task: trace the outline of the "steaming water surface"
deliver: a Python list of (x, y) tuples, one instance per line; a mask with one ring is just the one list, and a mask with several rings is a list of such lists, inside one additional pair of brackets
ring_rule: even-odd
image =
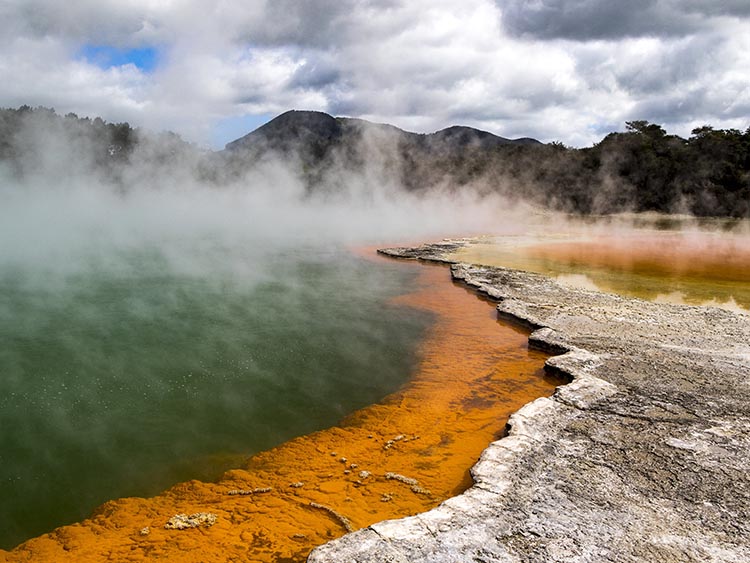
[(716, 306), (750, 314), (750, 223), (742, 221), (637, 216), (633, 218), (605, 218), (587, 221), (583, 224), (574, 222), (558, 223), (512, 235), (484, 237), (456, 254), (459, 260), (537, 272), (554, 277), (562, 284), (664, 302)]
[(354, 409), (370, 404), (397, 388), (410, 373), (415, 345), (429, 320), (425, 313), (388, 305), (388, 299), (406, 290), (414, 273), (395, 263), (372, 264), (342, 249), (328, 250), (316, 245), (286, 246), (261, 253), (249, 246), (191, 239), (187, 245), (203, 267), (176, 267), (169, 245), (137, 245), (110, 248), (110, 252), (76, 257), (76, 267), (65, 271), (10, 261), (0, 262), (0, 547), (9, 548), (27, 538), (88, 516), (95, 506), (114, 497), (154, 494), (179, 480), (214, 477), (244, 457), (298, 435), (332, 425)]

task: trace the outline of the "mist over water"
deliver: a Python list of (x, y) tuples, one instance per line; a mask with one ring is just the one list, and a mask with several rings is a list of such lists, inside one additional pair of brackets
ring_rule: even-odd
[[(6, 274), (2, 281), (2, 377), (0, 396), (0, 457), (3, 545), (7, 547), (28, 536), (86, 516), (99, 503), (118, 496), (153, 494), (175, 482), (190, 478), (214, 478), (223, 469), (249, 455), (297, 435), (333, 424), (350, 411), (375, 401), (404, 382), (414, 358), (413, 349), (427, 319), (417, 314), (387, 306), (387, 298), (405, 289), (411, 276), (395, 267), (376, 266), (339, 251), (309, 248), (279, 253), (261, 264), (268, 278), (249, 281), (221, 271), (212, 276), (186, 275), (170, 271), (156, 250), (135, 251), (128, 257), (135, 271), (130, 275), (100, 268), (71, 275), (63, 286), (28, 288), (21, 277)], [(242, 259), (225, 252), (225, 259)]]
[(599, 217), (589, 217), (582, 221), (567, 217), (551, 218), (536, 226), (528, 222), (522, 235), (480, 237), (475, 244), (459, 251), (454, 258), (463, 261), (501, 266), (545, 274), (565, 285), (593, 290), (610, 292), (661, 302), (720, 307), (737, 312), (750, 312), (750, 222), (744, 220), (643, 214)]
[(462, 205), (373, 191), (364, 184), (334, 198), (309, 198), (281, 166), (265, 175), (220, 190), (191, 180), (158, 185), (132, 184), (124, 192), (81, 176), (59, 180), (45, 174), (25, 183), (3, 182), (0, 193), (0, 547), (9, 548), (27, 538), (83, 518), (104, 501), (122, 496), (154, 494), (177, 482), (192, 478), (212, 479), (250, 455), (298, 435), (334, 424), (349, 412), (376, 401), (399, 387), (409, 375), (417, 343), (429, 320), (424, 314), (388, 305), (389, 298), (408, 290), (413, 272), (401, 264), (373, 263), (352, 254), (351, 246), (437, 236), (445, 231), (465, 229), (482, 214), (471, 202)]
[(300, 163), (271, 158), (225, 182), (204, 182), (190, 154), (172, 153), (168, 165), (157, 164), (163, 156), (144, 141), (126, 164), (101, 171), (70, 138), (50, 138), (45, 127), (24, 131), (37, 159), (29, 158), (21, 176), (0, 164), (0, 548), (10, 548), (25, 539), (88, 516), (101, 502), (126, 495), (152, 495), (175, 483), (192, 478), (213, 479), (248, 456), (293, 437), (335, 424), (343, 416), (392, 392), (407, 379), (414, 364), (416, 346), (430, 319), (422, 313), (389, 305), (389, 299), (410, 289), (415, 273), (403, 264), (367, 261), (350, 252), (352, 247), (415, 242), (482, 233), (522, 237), (530, 225), (542, 223), (549, 229), (565, 228), (547, 213), (513, 206), (491, 189), (455, 190), (438, 182), (429, 192), (406, 192), (390, 172), (390, 160), (372, 146), (362, 148), (364, 168), (360, 175), (339, 168), (327, 169), (332, 181), (311, 194), (301, 179)]

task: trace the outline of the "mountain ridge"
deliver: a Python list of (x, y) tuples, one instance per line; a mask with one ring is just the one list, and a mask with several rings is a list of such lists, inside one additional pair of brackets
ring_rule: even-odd
[(715, 129), (708, 124), (694, 129), (688, 139), (667, 132), (662, 126), (642, 120), (626, 122), (626, 131), (610, 133), (591, 147), (577, 149), (555, 142), (545, 144), (528, 138), (510, 140), (467, 126), (452, 126), (433, 133), (411, 133), (392, 126), (349, 117), (334, 117), (322, 112), (288, 111), (216, 152), (203, 150), (168, 132), (156, 134), (122, 123), (113, 123), (69, 113), (62, 117), (51, 108), (22, 106), (16, 109), (0, 109), (0, 176), (11, 183), (43, 178), (54, 184), (71, 180), (101, 183), (124, 193), (136, 185), (157, 186), (174, 183), (177, 177), (214, 186), (243, 185), (252, 190), (252, 181), (281, 172), (290, 181), (301, 185), (306, 196), (345, 194), (354, 186), (373, 192), (385, 188), (396, 194), (400, 189), (414, 194), (441, 193), (501, 196), (510, 202), (523, 201), (551, 209), (586, 215), (652, 211), (707, 216), (750, 217), (750, 129)]
[(468, 126), (455, 125), (430, 133), (418, 133), (405, 130), (390, 124), (372, 122), (360, 118), (336, 117), (324, 112), (307, 110), (288, 110), (247, 134), (226, 144), (224, 151), (232, 151), (250, 148), (255, 143), (270, 143), (278, 147), (291, 140), (321, 142), (341, 139), (348, 134), (367, 131), (377, 131), (399, 137), (410, 143), (432, 145), (442, 144), (449, 150), (471, 146), (481, 148), (488, 148), (503, 144), (543, 144), (537, 140), (527, 137), (516, 139), (510, 139)]

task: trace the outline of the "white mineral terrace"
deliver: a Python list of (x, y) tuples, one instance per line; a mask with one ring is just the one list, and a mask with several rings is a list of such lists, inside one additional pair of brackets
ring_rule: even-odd
[[(308, 559), (313, 563), (334, 562), (564, 562), (575, 561), (750, 562), (750, 370), (750, 316), (716, 308), (656, 303), (560, 285), (544, 276), (500, 268), (452, 264), (453, 276), (498, 300), (499, 315), (534, 327), (529, 343), (557, 354), (548, 360), (546, 368), (566, 373), (573, 379), (552, 396), (529, 403), (511, 418), (509, 436), (490, 444), (472, 471), (476, 485), (425, 514), (376, 524), (317, 548)], [(406, 258), (447, 261), (457, 244), (449, 242), (412, 249), (390, 249), (385, 253)]]

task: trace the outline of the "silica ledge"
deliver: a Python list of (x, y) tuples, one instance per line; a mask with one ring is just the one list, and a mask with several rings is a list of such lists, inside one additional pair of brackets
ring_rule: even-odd
[(454, 263), (449, 255), (466, 241), (451, 240), (414, 248), (380, 250), (389, 256), (449, 263), (453, 277), (498, 301), (499, 316), (531, 327), (530, 345), (557, 354), (548, 360), (545, 368), (568, 376), (572, 382), (558, 388), (552, 397), (533, 400), (510, 418), (508, 436), (490, 444), (472, 470), (473, 487), (424, 514), (379, 523), (314, 549), (308, 560), (313, 563), (336, 562), (570, 562), (607, 561), (750, 562), (750, 392), (750, 316), (716, 308), (663, 304), (563, 286), (544, 276), (510, 269)]

